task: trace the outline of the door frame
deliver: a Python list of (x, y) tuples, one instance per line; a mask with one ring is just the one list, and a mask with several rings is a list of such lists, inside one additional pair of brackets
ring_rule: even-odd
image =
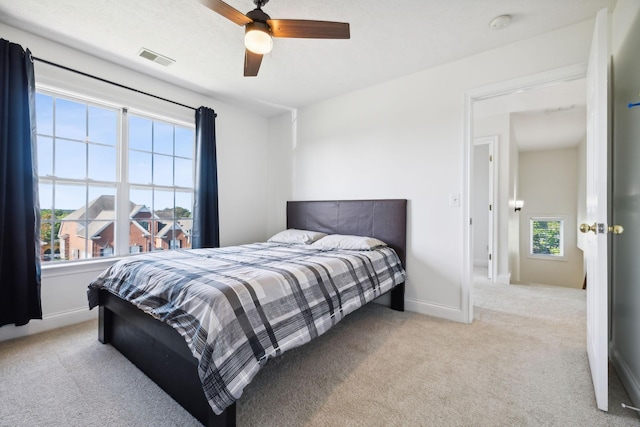
[[(474, 140), (473, 131), (473, 106), (475, 102), (530, 89), (538, 88), (554, 84), (585, 78), (587, 73), (587, 63), (582, 63), (548, 71), (473, 89), (464, 93), (464, 105), (463, 180), (462, 196), (463, 218), (463, 264), (461, 294), (463, 321), (471, 324), (473, 320), (473, 238), (471, 202), (470, 196), (473, 190), (473, 144)], [(512, 203), (512, 201), (501, 200), (497, 197), (499, 203)], [(499, 259), (493, 259), (497, 267)]]
[[(498, 185), (496, 170), (498, 166), (498, 149), (499, 139), (497, 135), (486, 136), (474, 138), (473, 147), (481, 145), (488, 145), (488, 151), (491, 158), (489, 165), (488, 184), (488, 201), (491, 207), (489, 212), (488, 241), (488, 252), (490, 256), (490, 260), (488, 260), (488, 279), (495, 283), (497, 265), (496, 258), (497, 247), (496, 242), (498, 241), (497, 232), (497, 215), (495, 214), (496, 204), (496, 196)], [(469, 209), (473, 210), (472, 202)]]

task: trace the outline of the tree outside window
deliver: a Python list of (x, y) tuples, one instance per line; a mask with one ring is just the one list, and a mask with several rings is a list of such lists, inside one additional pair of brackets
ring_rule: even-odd
[(537, 256), (564, 257), (563, 244), (563, 230), (564, 220), (560, 218), (534, 218), (530, 218), (530, 255)]

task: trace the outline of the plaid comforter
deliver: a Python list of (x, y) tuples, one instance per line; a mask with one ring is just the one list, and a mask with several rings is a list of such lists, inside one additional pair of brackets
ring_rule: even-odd
[(176, 329), (185, 339), (198, 363), (200, 376), (205, 394), (214, 412), (219, 414), (241, 396), (243, 390), (269, 358), (306, 343), (327, 331), (346, 315), (406, 280), (405, 273), (395, 252), (388, 247), (369, 251), (324, 250), (302, 245), (285, 245), (270, 243), (256, 243), (248, 245), (213, 249), (201, 249), (158, 252), (126, 258), (111, 266), (89, 285), (88, 293), (90, 309), (98, 305), (98, 289), (106, 289)]

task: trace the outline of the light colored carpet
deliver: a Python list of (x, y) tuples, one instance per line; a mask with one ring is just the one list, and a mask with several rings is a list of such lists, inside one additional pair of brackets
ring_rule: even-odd
[[(596, 409), (590, 379), (586, 354), (583, 292), (576, 290), (564, 296), (565, 289), (532, 289), (505, 285), (501, 288), (476, 289), (475, 322), (470, 326), (408, 312), (400, 313), (375, 304), (367, 306), (349, 316), (328, 333), (309, 344), (270, 361), (247, 389), (238, 403), (238, 426), (639, 426), (639, 419), (633, 412), (620, 408), (620, 402), (630, 402), (612, 371), (609, 414)], [(199, 424), (115, 350), (98, 342), (96, 321), (81, 324), (0, 344), (0, 426), (193, 426)], [(541, 304), (527, 304), (538, 298)]]

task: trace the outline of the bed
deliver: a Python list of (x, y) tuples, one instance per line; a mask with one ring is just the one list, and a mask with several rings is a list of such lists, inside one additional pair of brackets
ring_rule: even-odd
[[(172, 326), (151, 316), (132, 303), (106, 290), (93, 287), (90, 292), (90, 305), (99, 305), (99, 342), (111, 344), (203, 424), (209, 426), (234, 426), (236, 419), (235, 401), (227, 396), (227, 400), (219, 405), (211, 403), (211, 388), (219, 389), (218, 385), (203, 387), (198, 360), (194, 355), (193, 342), (187, 343), (187, 339)], [(406, 200), (388, 200), (312, 201), (295, 201), (287, 203), (287, 229), (311, 230), (331, 234), (367, 236), (382, 240), (394, 251), (401, 264), (405, 264), (406, 250)], [(304, 249), (255, 244), (247, 246), (260, 256), (270, 258), (273, 251), (281, 252), (293, 258), (293, 253), (302, 251), (302, 255), (315, 264), (317, 256), (329, 256), (333, 251), (312, 254)], [(388, 287), (390, 307), (396, 310), (404, 311), (404, 282), (371, 290), (365, 302), (386, 292)], [(253, 356), (243, 358), (251, 360), (250, 366), (257, 368), (252, 357), (258, 358), (260, 367), (280, 351), (260, 357), (255, 353), (256, 344), (273, 336), (267, 331), (269, 322), (265, 322), (266, 326), (258, 331), (262, 335), (244, 346), (253, 350)], [(337, 321), (352, 310), (346, 308), (343, 315), (340, 301), (340, 311), (331, 308), (331, 322)], [(132, 287), (119, 295), (127, 293), (136, 304), (137, 289)], [(234, 252), (236, 248), (221, 248), (224, 253)], [(389, 252), (388, 248), (380, 248), (370, 252)], [(314, 338), (315, 332), (295, 346)], [(180, 257), (174, 257), (173, 264), (182, 262)], [(279, 346), (285, 351), (289, 348), (280, 341)], [(215, 375), (219, 374), (219, 370), (207, 370)], [(329, 327), (321, 326), (320, 334)], [(218, 349), (223, 348), (220, 344), (211, 347)], [(200, 250), (189, 251), (201, 255)], [(233, 359), (233, 365), (241, 363)], [(364, 263), (374, 262), (367, 259)]]

